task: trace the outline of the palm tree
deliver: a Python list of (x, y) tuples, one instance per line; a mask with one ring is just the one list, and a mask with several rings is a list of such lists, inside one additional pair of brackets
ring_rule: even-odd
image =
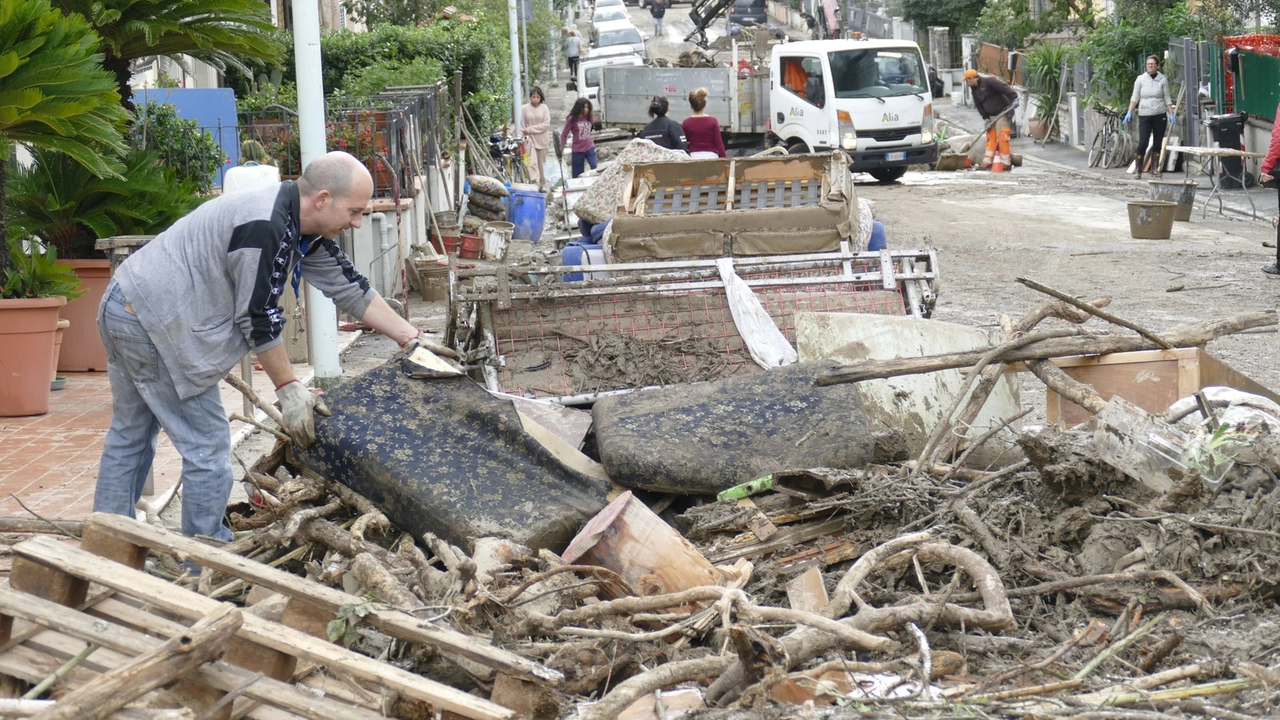
[(54, 5), (68, 14), (78, 13), (86, 17), (102, 39), (103, 66), (116, 77), (121, 104), (132, 110), (130, 79), (133, 60), (153, 56), (165, 56), (181, 62), (181, 54), (198, 59), (224, 72), (229, 65), (249, 73), (242, 58), (252, 58), (274, 63), (281, 59), (284, 49), (276, 39), (268, 5), (260, 0), (53, 0)]
[[(117, 174), (109, 160), (124, 150), (122, 131), (128, 115), (121, 107), (112, 76), (100, 67), (99, 39), (82, 17), (65, 15), (46, 0), (0, 0), (0, 161), (0, 247), (8, 246), (4, 207), (7, 162), (14, 142), (60, 150), (101, 177)], [(0, 266), (8, 265), (8, 253), (0, 253)]]

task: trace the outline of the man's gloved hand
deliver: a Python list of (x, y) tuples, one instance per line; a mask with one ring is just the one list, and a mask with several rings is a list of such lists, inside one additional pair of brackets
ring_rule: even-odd
[(1171, 127), (1175, 127), (1177, 123), (1177, 115), (1171, 112), (1168, 116), (1169, 123)]
[(1122, 119), (1122, 125), (1128, 125), (1132, 118), (1132, 110), (1126, 112)]
[(401, 347), (403, 357), (407, 357), (412, 354), (415, 349), (421, 347), (439, 356), (450, 358), (458, 361), (462, 357), (454, 350), (445, 346), (427, 339), (420, 329), (417, 335), (404, 343)]
[(327, 416), (331, 414), (320, 396), (314, 394), (299, 381), (295, 379), (277, 388), (276, 395), (280, 402), (283, 421), (283, 429), (299, 446), (306, 447), (315, 442), (315, 413)]

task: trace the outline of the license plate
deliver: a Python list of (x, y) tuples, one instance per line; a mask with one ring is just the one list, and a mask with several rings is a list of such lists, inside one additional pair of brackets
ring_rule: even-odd
[(891, 152), (885, 154), (885, 162), (891, 162), (905, 160), (906, 158), (906, 152)]

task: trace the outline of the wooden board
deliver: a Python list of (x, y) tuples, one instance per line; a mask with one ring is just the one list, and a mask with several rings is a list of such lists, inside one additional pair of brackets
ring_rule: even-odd
[[(457, 689), (402, 670), (285, 626), (246, 614), (237, 637), (311, 661), (428, 703), (437, 708), (449, 710), (469, 718), (508, 718), (514, 715), (507, 709)], [(193, 620), (210, 612), (219, 602), (141, 572), (103, 561), (98, 557), (78, 548), (64, 546), (45, 537), (35, 537), (14, 547), (15, 555), (66, 573), (71, 576), (98, 583), (121, 592), (147, 598), (153, 605), (176, 615)], [(120, 517), (122, 521), (148, 527), (140, 523)], [(290, 575), (295, 584), (305, 580)], [(249, 563), (253, 562), (236, 556), (237, 560)]]
[[(110, 534), (158, 551), (174, 554), (249, 582), (265, 586), (286, 596), (305, 600), (336, 615), (342, 607), (362, 603), (361, 598), (243, 557), (177, 534), (124, 517), (103, 513), (93, 513), (86, 522), (88, 527), (100, 527)], [(482, 643), (468, 635), (427, 624), (407, 613), (386, 609), (366, 617), (365, 622), (395, 637), (417, 643), (423, 643), (464, 657), (514, 676), (537, 681), (561, 681), (560, 673), (508, 651)]]
[[(1162, 414), (1176, 401), (1209, 386), (1221, 385), (1260, 395), (1280, 403), (1280, 396), (1226, 364), (1208, 352), (1198, 348), (1183, 348), (1172, 350), (1157, 350), (1059, 358), (1052, 361), (1071, 377), (1094, 387), (1104, 400), (1118, 395), (1147, 411), (1156, 414)], [(1051, 389), (1046, 394), (1046, 419), (1064, 429), (1087, 421), (1093, 416), (1078, 405), (1063, 398)]]
[[(85, 641), (97, 643), (102, 648), (90, 657), (105, 667), (113, 667), (129, 657), (152, 650), (163, 642), (162, 637), (172, 637), (187, 631), (185, 626), (153, 616), (149, 622), (152, 636), (34, 596), (7, 588), (0, 588), (0, 611), (76, 639), (74, 651), (58, 644), (55, 633), (42, 633), (32, 638), (31, 645), (64, 653), (78, 651)], [(371, 711), (335, 702), (298, 689), (292, 685), (261, 677), (249, 686), (244, 694), (309, 718), (340, 717), (365, 720), (376, 720), (382, 716)], [(229, 691), (242, 687), (253, 677), (253, 673), (221, 662), (207, 663), (193, 673), (195, 678), (219, 690)], [(121, 609), (130, 607), (116, 601), (103, 601)], [(93, 678), (78, 676), (76, 682), (85, 682)], [(0, 656), (1, 668), (9, 654)], [(61, 660), (51, 660), (55, 669)]]

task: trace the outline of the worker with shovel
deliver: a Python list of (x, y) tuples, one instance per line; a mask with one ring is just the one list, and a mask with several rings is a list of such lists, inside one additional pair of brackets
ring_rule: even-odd
[(974, 106), (987, 124), (986, 135), (987, 144), (983, 162), (984, 167), (989, 167), (992, 172), (1003, 172), (1011, 168), (1011, 155), (1010, 140), (1012, 129), (1010, 117), (1018, 99), (1017, 92), (1007, 84), (995, 77), (987, 75), (980, 75), (975, 69), (967, 69), (964, 74), (964, 80), (971, 89)]
[(107, 356), (114, 415), (103, 445), (93, 510), (132, 517), (154, 457), (158, 433), (162, 428), (182, 456), (182, 532), (230, 541), (233, 536), (223, 520), (233, 481), (230, 428), (220, 396), (219, 381), (251, 350), (277, 389), (282, 430), (303, 447), (315, 440), (314, 415), (325, 410), (319, 399), (297, 379), (283, 343), (284, 316), (278, 300), (304, 278), (352, 316), (411, 350), (420, 341), (420, 331), (399, 316), (356, 270), (333, 239), (349, 227), (359, 227), (375, 185), (363, 162), (344, 152), (330, 152), (310, 162), (299, 179), (223, 195), (206, 202), (130, 256), (117, 269), (100, 305), (98, 323)]

